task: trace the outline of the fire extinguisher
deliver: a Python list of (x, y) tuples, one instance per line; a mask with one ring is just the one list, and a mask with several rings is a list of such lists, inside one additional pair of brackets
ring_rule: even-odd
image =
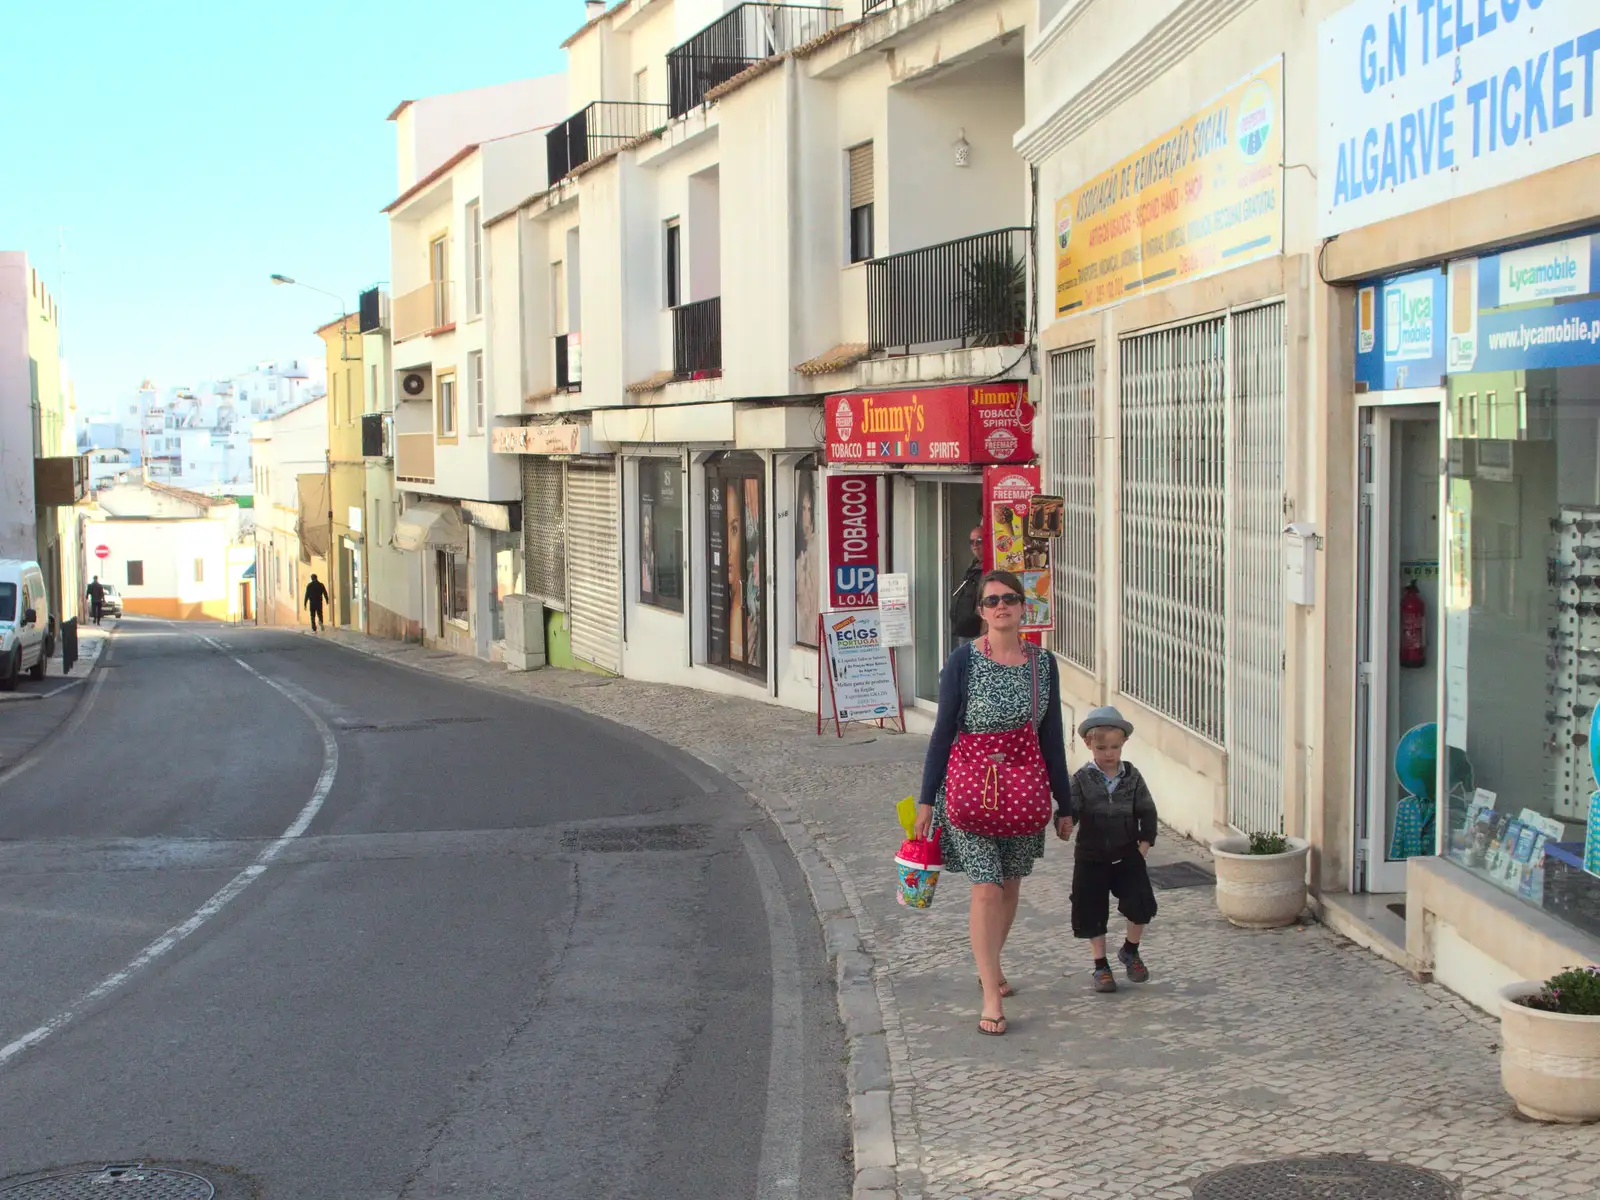
[(1400, 604), (1400, 633), (1399, 660), (1401, 668), (1419, 668), (1426, 665), (1426, 603), (1414, 580), (1405, 587)]

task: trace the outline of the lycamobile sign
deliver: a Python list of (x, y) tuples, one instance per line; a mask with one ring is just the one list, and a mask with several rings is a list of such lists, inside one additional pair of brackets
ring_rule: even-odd
[(1326, 237), (1540, 172), (1591, 154), (1600, 143), (1597, 74), (1600, 69), (1600, 5), (1593, 0), (1356, 0), (1319, 25), (1318, 235)]
[(1532, 301), (1587, 294), (1590, 290), (1590, 249), (1587, 237), (1547, 244), (1526, 250), (1506, 252), (1500, 255), (1499, 301), (1502, 306)]

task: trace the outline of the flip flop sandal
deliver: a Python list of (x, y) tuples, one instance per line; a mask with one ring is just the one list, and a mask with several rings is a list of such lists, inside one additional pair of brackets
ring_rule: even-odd
[[(1004, 1036), (1007, 1031), (1007, 1019), (1004, 1015), (996, 1017), (981, 1017), (978, 1026), (978, 1033), (988, 1036)], [(995, 1028), (985, 1028), (986, 1025), (998, 1027)]]
[[(1001, 998), (1010, 998), (1018, 994), (1016, 989), (1007, 981), (1002, 979), (1001, 983), (1000, 994)], [(977, 983), (981, 991), (982, 985), (981, 980)]]

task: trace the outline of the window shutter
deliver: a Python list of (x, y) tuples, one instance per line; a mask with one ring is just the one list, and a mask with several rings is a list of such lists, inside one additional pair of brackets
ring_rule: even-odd
[(852, 209), (872, 204), (874, 200), (874, 167), (873, 144), (869, 142), (849, 150), (849, 202)]

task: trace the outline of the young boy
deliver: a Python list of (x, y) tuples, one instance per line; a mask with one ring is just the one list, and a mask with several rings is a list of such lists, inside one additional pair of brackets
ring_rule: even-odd
[(1130, 982), (1146, 982), (1150, 974), (1140, 956), (1140, 943), (1145, 927), (1156, 916), (1157, 904), (1144, 859), (1157, 837), (1157, 811), (1147, 785), (1134, 765), (1122, 759), (1122, 749), (1134, 727), (1112, 706), (1093, 709), (1077, 729), (1093, 759), (1075, 773), (1071, 782), (1071, 811), (1057, 812), (1057, 834), (1064, 841), (1077, 828), (1071, 896), (1071, 919), (1074, 937), (1090, 940), (1094, 961), (1093, 981), (1096, 992), (1115, 992), (1118, 985), (1105, 953), (1111, 895), (1118, 897), (1119, 911), (1128, 921), (1126, 939), (1117, 956)]

